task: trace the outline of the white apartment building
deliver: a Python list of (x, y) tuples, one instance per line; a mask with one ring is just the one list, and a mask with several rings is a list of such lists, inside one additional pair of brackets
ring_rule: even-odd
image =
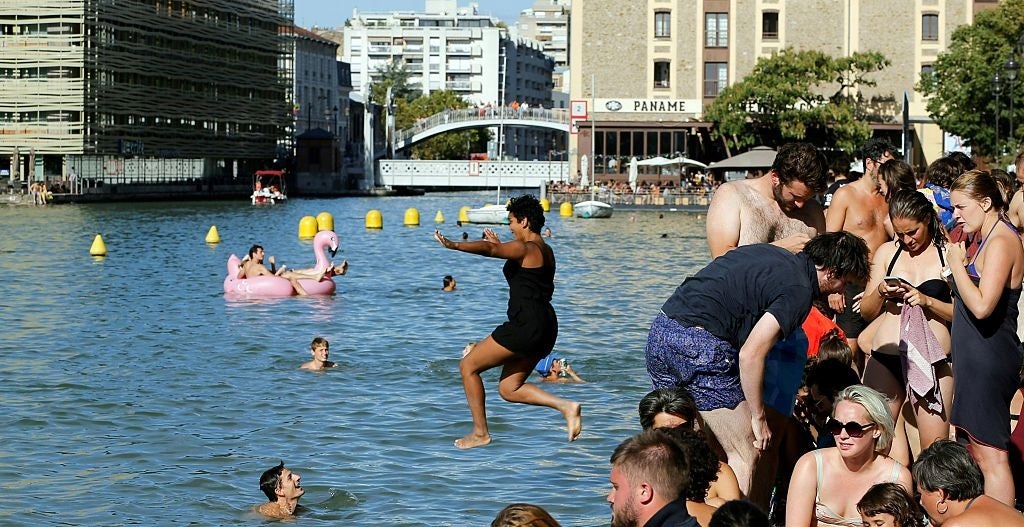
[[(360, 92), (364, 86), (380, 79), (380, 70), (394, 62), (400, 63), (411, 75), (409, 80), (427, 94), (439, 90), (453, 90), (473, 105), (525, 103), (532, 107), (551, 108), (552, 73), (555, 61), (544, 53), (541, 44), (525, 38), (514, 38), (494, 17), (478, 14), (476, 4), (458, 8), (456, 0), (427, 0), (425, 12), (362, 13), (355, 9), (342, 31), (342, 60), (351, 64), (353, 91)], [(506, 135), (504, 154), (521, 159), (547, 158), (551, 138), (549, 132), (510, 129)]]
[(521, 11), (517, 24), (517, 29), (519, 36), (539, 42), (544, 52), (554, 59), (556, 69), (567, 67), (569, 58), (569, 18), (571, 7), (571, 0), (537, 0), (532, 7)]

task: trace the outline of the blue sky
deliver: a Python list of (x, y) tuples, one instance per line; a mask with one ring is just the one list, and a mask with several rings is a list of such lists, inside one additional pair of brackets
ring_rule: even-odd
[[(295, 0), (295, 23), (302, 27), (309, 28), (314, 25), (322, 27), (332, 27), (342, 25), (346, 19), (350, 17), (354, 8), (369, 12), (406, 11), (424, 11), (425, 0), (380, 0), (376, 2), (369, 0)], [(534, 0), (476, 0), (480, 13), (495, 16), (510, 24), (514, 23), (520, 11), (534, 5)], [(459, 0), (459, 6), (468, 5), (470, 0)]]

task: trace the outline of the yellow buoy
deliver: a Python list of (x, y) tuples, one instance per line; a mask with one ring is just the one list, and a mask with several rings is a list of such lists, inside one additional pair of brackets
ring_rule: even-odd
[(573, 205), (569, 202), (563, 202), (560, 206), (560, 216), (565, 217), (571, 217), (573, 214)]
[(298, 230), (298, 235), (299, 239), (309, 239), (314, 238), (317, 232), (318, 225), (317, 224), (317, 219), (312, 216), (305, 216), (300, 219)]
[(95, 256), (107, 256), (107, 250), (104, 242), (100, 234), (97, 234), (91, 246), (90, 251), (90, 255)]
[(216, 244), (221, 241), (218, 230), (215, 225), (211, 226), (205, 238), (205, 242), (209, 244)]
[(543, 198), (540, 200), (540, 204), (544, 212), (549, 212), (550, 210), (550, 200), (547, 198)]
[(469, 223), (468, 211), (472, 208), (468, 206), (464, 206), (460, 208), (458, 216), (458, 220), (463, 223)]
[(446, 221), (443, 214), (441, 210), (439, 210), (435, 216), (435, 220), (434, 218), (435, 223), (442, 224)]
[(404, 217), (403, 224), (407, 226), (419, 226), (420, 222), (419, 211), (415, 208), (410, 208), (405, 211)]
[(330, 213), (326, 212), (320, 212), (316, 217), (317, 227), (318, 231), (329, 230), (334, 231), (334, 221), (333, 217)]
[(382, 229), (383, 225), (381, 212), (378, 210), (371, 210), (366, 214), (365, 223), (365, 227), (368, 229)]

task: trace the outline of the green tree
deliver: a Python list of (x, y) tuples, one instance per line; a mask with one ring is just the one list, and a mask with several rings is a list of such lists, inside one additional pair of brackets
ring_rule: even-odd
[[(470, 152), (485, 152), (490, 135), (486, 129), (475, 129), (456, 132), (450, 132), (433, 137), (412, 147), (412, 156), (421, 159), (467, 159)], [(396, 130), (410, 128), (418, 119), (429, 117), (448, 109), (460, 109), (469, 107), (469, 103), (464, 100), (454, 91), (443, 90), (434, 92), (409, 101), (399, 100), (396, 115)]]
[(889, 61), (878, 52), (856, 53), (849, 57), (833, 57), (816, 50), (796, 51), (788, 48), (769, 57), (759, 59), (752, 72), (741, 81), (724, 89), (705, 112), (705, 118), (714, 123), (713, 136), (725, 140), (727, 147), (741, 147), (759, 144), (775, 146), (788, 141), (802, 139), (813, 134), (822, 137), (822, 141), (848, 151), (855, 149), (870, 136), (869, 118), (860, 108), (857, 88), (876, 85), (867, 75), (889, 66)]
[[(1014, 52), (1014, 47), (1024, 31), (1024, 0), (1004, 0), (996, 8), (977, 13), (973, 24), (960, 26), (953, 33), (947, 50), (939, 55), (934, 65), (934, 74), (921, 76), (917, 90), (929, 98), (927, 105), (928, 113), (943, 130), (959, 136), (976, 152), (989, 155), (996, 154), (995, 122), (998, 117), (1002, 144), (1014, 148), (1020, 135), (1009, 129), (1010, 114), (1009, 97), (1019, 102), (1017, 95), (1021, 90), (1022, 78), (1012, 86), (1004, 86), (997, 114), (997, 108), (992, 82), (997, 73), (1005, 78), (1004, 65)], [(1021, 105), (1014, 105), (1014, 118), (1022, 112)], [(1021, 119), (1013, 118), (1015, 128), (1021, 124)], [(1024, 62), (1018, 55), (1017, 62)]]
[(404, 62), (397, 60), (392, 61), (377, 68), (376, 72), (381, 78), (371, 84), (371, 100), (375, 103), (382, 106), (386, 104), (386, 93), (389, 87), (392, 89), (392, 102), (396, 104), (402, 100), (411, 100), (421, 94), (421, 89), (418, 84), (410, 82), (411, 73), (406, 68)]

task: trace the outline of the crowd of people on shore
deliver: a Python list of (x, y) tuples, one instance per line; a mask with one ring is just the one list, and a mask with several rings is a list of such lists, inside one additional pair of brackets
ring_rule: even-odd
[[(706, 219), (710, 262), (675, 288), (650, 326), (643, 358), (654, 390), (637, 403), (641, 432), (625, 440), (610, 454), (609, 495), (612, 527), (702, 526), (874, 526), (973, 525), (1024, 526), (1024, 517), (1014, 508), (1024, 501), (1024, 427), (1011, 428), (1011, 401), (1024, 393), (1018, 317), (1024, 270), (1024, 246), (1019, 233), (1024, 216), (1024, 193), (1006, 172), (977, 169), (967, 156), (951, 155), (933, 162), (919, 179), (890, 143), (872, 138), (859, 152), (863, 171), (831, 182), (824, 154), (808, 143), (782, 145), (770, 171), (758, 177), (724, 184), (714, 193)], [(482, 372), (501, 367), (498, 394), (506, 401), (553, 408), (564, 418), (569, 442), (584, 431), (581, 404), (553, 395), (529, 379), (535, 370), (543, 381), (582, 381), (563, 359), (551, 354), (559, 331), (552, 300), (556, 257), (542, 234), (544, 215), (537, 198), (522, 195), (508, 204), (512, 241), (503, 241), (489, 228), (480, 240), (453, 241), (436, 231), (434, 237), (443, 248), (504, 260), (503, 272), (509, 285), (508, 321), (464, 350), (459, 369), (472, 420), (472, 430), (453, 444), (462, 450), (490, 445)], [(293, 515), (302, 492), (298, 475), (279, 465), (265, 472), (259, 485), (270, 501), (259, 508), (267, 516)], [(559, 525), (541, 506), (518, 503), (501, 510), (491, 526)], [(327, 361), (326, 342), (311, 344), (314, 365)], [(1017, 173), (1024, 176), (1024, 152), (1017, 158)]]

